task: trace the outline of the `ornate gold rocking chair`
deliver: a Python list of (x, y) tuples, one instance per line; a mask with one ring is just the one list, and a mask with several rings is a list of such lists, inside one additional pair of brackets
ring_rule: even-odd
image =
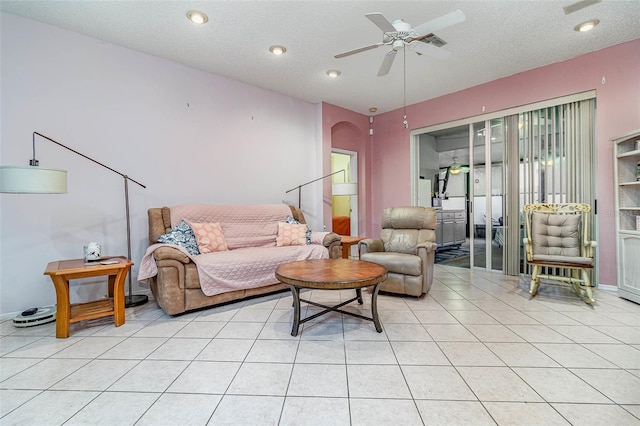
[[(523, 240), (526, 251), (527, 262), (533, 267), (530, 288), (530, 295), (535, 296), (538, 290), (541, 278), (556, 280), (570, 283), (577, 294), (587, 303), (594, 303), (589, 273), (593, 269), (596, 241), (589, 240), (588, 233), (589, 229), (588, 222), (591, 209), (590, 205), (581, 203), (563, 203), (561, 204), (528, 204), (524, 206), (526, 229), (526, 236)], [(542, 267), (563, 269), (572, 271), (569, 276), (553, 275), (541, 275)]]

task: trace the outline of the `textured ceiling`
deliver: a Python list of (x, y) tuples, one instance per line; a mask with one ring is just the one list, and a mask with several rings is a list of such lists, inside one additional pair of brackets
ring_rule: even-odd
[[(401, 17), (413, 27), (460, 8), (466, 16), (466, 21), (436, 32), (446, 43), (451, 55), (448, 59), (440, 60), (410, 52), (406, 55), (406, 103), (411, 104), (631, 40), (640, 38), (640, 1), (606, 0), (566, 16), (562, 8), (575, 1), (206, 1), (1, 1), (3, 11), (33, 19), (123, 46), (314, 103), (323, 101), (366, 114), (370, 107), (377, 107), (379, 112), (389, 111), (403, 106), (403, 57), (399, 54), (388, 76), (377, 77), (377, 72), (388, 48), (382, 47), (340, 59), (334, 59), (335, 54), (381, 41), (383, 32), (365, 17), (365, 13), (382, 12), (390, 22)], [(202, 10), (210, 17), (207, 24), (198, 27), (186, 20), (186, 12), (192, 9)], [(596, 17), (601, 23), (590, 33), (579, 33), (573, 30), (577, 24)], [(287, 54), (275, 58), (267, 49), (274, 44), (286, 46)], [(330, 68), (342, 71), (339, 78), (331, 79), (325, 74)]]

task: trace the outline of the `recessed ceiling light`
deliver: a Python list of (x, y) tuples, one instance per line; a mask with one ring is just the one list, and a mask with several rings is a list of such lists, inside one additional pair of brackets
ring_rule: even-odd
[(329, 70), (325, 73), (330, 77), (333, 78), (337, 78), (342, 73), (338, 70)]
[(186, 15), (189, 20), (194, 23), (199, 25), (208, 22), (208, 16), (204, 13), (199, 11), (191, 10), (189, 11), (188, 11)]
[(599, 24), (600, 21), (598, 19), (594, 19), (580, 24), (575, 27), (574, 28), (575, 31), (580, 32), (586, 32), (592, 30), (595, 26)]
[(274, 45), (269, 48), (269, 51), (273, 54), (277, 56), (284, 54), (286, 52), (286, 48), (284, 46)]

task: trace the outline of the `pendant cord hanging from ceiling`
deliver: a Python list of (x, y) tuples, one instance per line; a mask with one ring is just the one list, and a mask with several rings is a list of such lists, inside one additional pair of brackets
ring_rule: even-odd
[(403, 50), (403, 124), (404, 128), (408, 128), (408, 123), (406, 113), (406, 46)]

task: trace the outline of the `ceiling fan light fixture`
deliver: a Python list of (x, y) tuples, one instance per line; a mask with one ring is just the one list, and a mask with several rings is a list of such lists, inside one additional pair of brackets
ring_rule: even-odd
[(580, 32), (587, 32), (591, 30), (601, 22), (597, 19), (593, 19), (582, 23), (577, 25), (574, 29), (575, 31)]
[(336, 78), (341, 75), (341, 72), (338, 70), (329, 70), (325, 73), (331, 78)]
[(186, 13), (187, 18), (193, 23), (199, 25), (204, 24), (209, 21), (208, 20), (208, 16), (204, 13), (199, 11), (193, 10), (191, 10)]
[(273, 54), (277, 56), (283, 55), (286, 51), (286, 48), (283, 46), (278, 45), (274, 45), (269, 48), (269, 51)]
[(465, 166), (461, 166), (461, 164), (457, 162), (457, 157), (453, 157), (453, 161), (451, 165), (447, 168), (449, 169), (449, 173), (453, 175), (456, 175), (462, 172), (463, 173), (467, 173), (469, 172), (469, 168)]
[(393, 40), (392, 46), (393, 50), (398, 51), (404, 48), (405, 44), (405, 42), (401, 40), (395, 40), (394, 42)]

